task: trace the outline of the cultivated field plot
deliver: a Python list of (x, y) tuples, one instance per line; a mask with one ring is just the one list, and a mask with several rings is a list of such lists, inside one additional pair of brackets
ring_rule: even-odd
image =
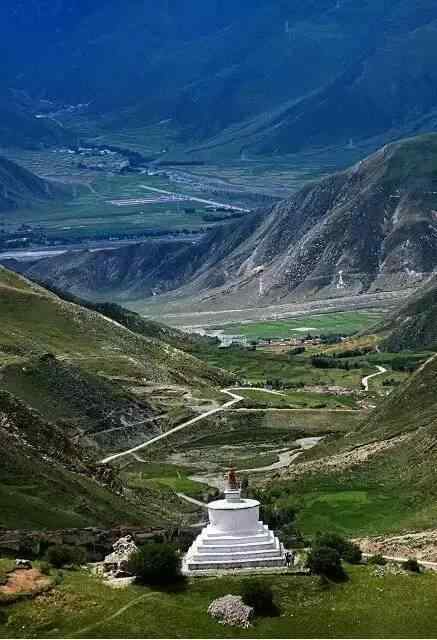
[(225, 349), (218, 349), (214, 352), (209, 354), (195, 353), (198, 357), (206, 359), (208, 363), (232, 372), (240, 382), (255, 384), (263, 384), (270, 380), (279, 380), (286, 385), (298, 387), (302, 385), (319, 385), (323, 386), (336, 385), (352, 389), (359, 389), (362, 377), (374, 372), (375, 368), (367, 364), (359, 368), (347, 370), (339, 368), (321, 369), (311, 366), (310, 353), (289, 357), (287, 353), (276, 353), (259, 349), (252, 351), (242, 348), (232, 348)]
[(44, 209), (19, 211), (14, 212), (14, 224), (29, 223), (41, 225), (49, 237), (72, 239), (112, 237), (128, 234), (133, 236), (159, 232), (168, 233), (186, 231), (195, 232), (214, 225), (214, 221), (206, 223), (202, 216), (206, 214), (206, 204), (193, 203), (182, 195), (178, 197), (166, 196), (144, 190), (143, 185), (158, 187), (168, 187), (168, 183), (142, 175), (128, 174), (96, 177), (94, 181), (76, 186), (71, 198), (62, 203), (48, 204)]
[(214, 328), (223, 329), (224, 333), (244, 335), (253, 340), (265, 339), (302, 338), (309, 334), (315, 336), (334, 334), (348, 336), (358, 331), (362, 331), (369, 328), (380, 320), (383, 315), (380, 311), (348, 311), (344, 312), (310, 315), (298, 318), (274, 321), (233, 324)]
[[(7, 156), (40, 176), (67, 184), (72, 194), (63, 202), (49, 203), (37, 209), (14, 211), (13, 224), (40, 224), (49, 238), (85, 239), (118, 237), (124, 235), (138, 236), (187, 231), (191, 233), (223, 223), (232, 212), (231, 198), (224, 193), (214, 194), (206, 184), (199, 192), (198, 177), (194, 186), (188, 181), (177, 183), (164, 176), (111, 171), (111, 164), (99, 171), (84, 167), (81, 156), (68, 149), (33, 151), (2, 150)], [(228, 211), (221, 211), (216, 217), (210, 213), (215, 203)], [(95, 160), (86, 156), (86, 160), (91, 163)], [(241, 214), (249, 209), (242, 207)], [(99, 155), (95, 161), (99, 163)]]

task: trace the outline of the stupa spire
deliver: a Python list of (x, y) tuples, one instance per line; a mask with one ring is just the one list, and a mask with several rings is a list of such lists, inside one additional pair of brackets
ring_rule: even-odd
[(231, 467), (225, 477), (225, 496), (227, 501), (235, 502), (241, 500), (241, 485), (236, 473), (235, 467)]

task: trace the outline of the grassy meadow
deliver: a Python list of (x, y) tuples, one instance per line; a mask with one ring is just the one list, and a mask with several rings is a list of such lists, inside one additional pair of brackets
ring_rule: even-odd
[(262, 579), (271, 585), (280, 614), (272, 617), (256, 617), (251, 628), (239, 629), (221, 625), (208, 616), (207, 609), (212, 600), (230, 593), (238, 595), (244, 578), (233, 577), (190, 580), (187, 585), (173, 590), (156, 590), (135, 585), (122, 590), (112, 589), (83, 571), (64, 571), (62, 582), (51, 591), (32, 600), (22, 601), (1, 609), (0, 638), (118, 638), (122, 637), (137, 638), (288, 638), (292, 637), (307, 638), (396, 638), (400, 637), (423, 638), (434, 637), (437, 624), (437, 577), (434, 573), (376, 576), (372, 567), (346, 566), (350, 580), (340, 584), (322, 584), (318, 578), (309, 576), (269, 576)]

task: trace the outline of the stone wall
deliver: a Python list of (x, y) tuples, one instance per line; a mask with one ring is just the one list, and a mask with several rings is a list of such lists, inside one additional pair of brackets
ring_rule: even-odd
[(133, 536), (135, 543), (139, 546), (155, 535), (164, 533), (163, 529), (144, 527), (146, 528), (124, 527), (104, 529), (89, 527), (87, 528), (77, 528), (41, 531), (23, 530), (15, 530), (0, 528), (0, 556), (10, 555), (24, 557), (35, 557), (45, 552), (48, 547), (57, 544), (66, 544), (85, 548), (89, 555), (89, 560), (100, 561), (110, 552), (115, 541), (129, 534)]

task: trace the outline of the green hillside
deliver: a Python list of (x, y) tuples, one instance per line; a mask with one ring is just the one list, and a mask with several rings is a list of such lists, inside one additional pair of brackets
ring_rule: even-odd
[(436, 467), (437, 463), (437, 358), (436, 356), (414, 374), (406, 383), (391, 394), (361, 425), (356, 431), (338, 439), (332, 439), (306, 456), (306, 461), (291, 467), (279, 485), (294, 497), (299, 513), (299, 525), (310, 534), (319, 530), (334, 529), (352, 535), (360, 535), (428, 528), (434, 526), (437, 515)]
[[(75, 303), (69, 302), (9, 271), (0, 268), (0, 385), (41, 413), (46, 420), (62, 420), (69, 431), (89, 446), (111, 451), (143, 442), (178, 422), (183, 417), (197, 411), (199, 406), (215, 399), (219, 388), (231, 382), (233, 376), (199, 362), (196, 358), (172, 345), (184, 346), (184, 334), (154, 323), (150, 323), (118, 307), (101, 305), (93, 308), (109, 309), (118, 321)], [(137, 328), (138, 332), (125, 327), (120, 321)], [(191, 341), (187, 340), (187, 351), (193, 347)]]
[(42, 420), (41, 416), (9, 394), (0, 390), (0, 445), (2, 453), (2, 463), (0, 467), (0, 527), (41, 528), (100, 526), (115, 526), (121, 523), (132, 524), (155, 524), (163, 520), (149, 495), (143, 502), (147, 508), (134, 495), (131, 502), (117, 493), (121, 492), (114, 478), (99, 479), (98, 469), (90, 456), (68, 438), (60, 427)]
[[(75, 526), (126, 524), (154, 524), (176, 517), (181, 507), (169, 491), (154, 487), (125, 488), (111, 468), (101, 468), (97, 463), (104, 451), (118, 451), (143, 442), (180, 422), (183, 417), (193, 415), (219, 396), (219, 388), (231, 380), (230, 376), (199, 361), (191, 355), (162, 340), (166, 337), (184, 346), (182, 333), (137, 320), (141, 335), (91, 309), (64, 300), (41, 287), (5, 269), (0, 267), (0, 446), (4, 454), (0, 474), (0, 526), (48, 528)], [(123, 310), (117, 307), (117, 318), (123, 319)]]
[[(40, 355), (49, 352), (68, 360), (80, 362), (85, 370), (98, 371), (106, 375), (131, 375), (145, 379), (150, 383), (175, 384), (187, 384), (193, 387), (206, 388), (223, 384), (227, 379), (223, 372), (200, 365), (196, 358), (157, 339), (136, 333), (115, 321), (96, 312), (66, 301), (20, 276), (0, 267), (0, 357), (11, 360), (25, 356)], [(154, 332), (157, 325), (151, 324)]]

